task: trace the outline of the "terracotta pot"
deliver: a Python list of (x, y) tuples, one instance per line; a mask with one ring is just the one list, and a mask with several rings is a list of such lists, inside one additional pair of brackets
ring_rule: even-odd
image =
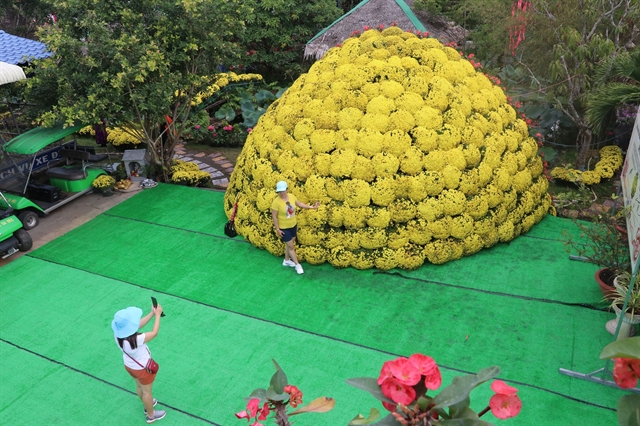
[(608, 300), (613, 300), (616, 296), (616, 291), (614, 286), (610, 285), (606, 282), (607, 275), (613, 279), (613, 272), (608, 268), (602, 268), (597, 270), (594, 276), (596, 281), (600, 287), (602, 293), (604, 298)]

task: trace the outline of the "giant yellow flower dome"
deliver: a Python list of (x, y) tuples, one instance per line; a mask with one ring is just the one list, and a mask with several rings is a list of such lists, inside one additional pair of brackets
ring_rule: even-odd
[(527, 125), (509, 104), (504, 93), (455, 50), (432, 38), (423, 38), (393, 27), (381, 31), (369, 30), (332, 49), (293, 84), (280, 99), (272, 104), (248, 137), (225, 194), (225, 212), (229, 218), (235, 201), (239, 202), (235, 221), (237, 232), (253, 244), (276, 255), (283, 254), (284, 247), (275, 234), (270, 211), (277, 181), (283, 180), (289, 183), (289, 191), (305, 203), (322, 202), (319, 210), (298, 210), (298, 257), (312, 264), (328, 262), (337, 267), (390, 269), (396, 267), (415, 270), (425, 262), (441, 264), (515, 238), (539, 222), (550, 209), (551, 203), (536, 140), (529, 136)]

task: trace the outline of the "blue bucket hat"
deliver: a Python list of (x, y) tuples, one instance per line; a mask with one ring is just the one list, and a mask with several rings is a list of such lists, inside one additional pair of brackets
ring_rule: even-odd
[(142, 315), (142, 309), (135, 307), (130, 307), (117, 311), (111, 325), (115, 335), (118, 338), (125, 338), (135, 333), (139, 328), (140, 322)]
[(284, 181), (278, 181), (276, 187), (276, 192), (281, 192), (287, 190), (288, 186), (286, 182)]

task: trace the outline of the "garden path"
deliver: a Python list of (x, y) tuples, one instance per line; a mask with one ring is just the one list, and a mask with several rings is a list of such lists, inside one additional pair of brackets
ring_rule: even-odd
[(182, 144), (176, 146), (174, 158), (189, 162), (195, 163), (201, 170), (210, 174), (212, 183), (215, 189), (226, 189), (228, 185), (230, 176), (234, 169), (234, 165), (220, 152), (216, 152), (208, 154), (202, 152), (191, 150), (186, 147)]

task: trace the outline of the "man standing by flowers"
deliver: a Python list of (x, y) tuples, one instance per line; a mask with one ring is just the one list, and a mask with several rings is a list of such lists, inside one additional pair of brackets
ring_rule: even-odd
[(283, 266), (287, 266), (294, 267), (298, 274), (304, 274), (303, 267), (299, 264), (295, 250), (295, 240), (297, 233), (297, 220), (295, 216), (295, 206), (306, 209), (317, 209), (320, 203), (318, 202), (310, 206), (298, 200), (293, 194), (289, 194), (287, 190), (289, 185), (284, 181), (278, 181), (276, 187), (277, 196), (274, 200), (271, 207), (272, 218), (277, 234), (285, 244), (285, 257), (283, 262)]

